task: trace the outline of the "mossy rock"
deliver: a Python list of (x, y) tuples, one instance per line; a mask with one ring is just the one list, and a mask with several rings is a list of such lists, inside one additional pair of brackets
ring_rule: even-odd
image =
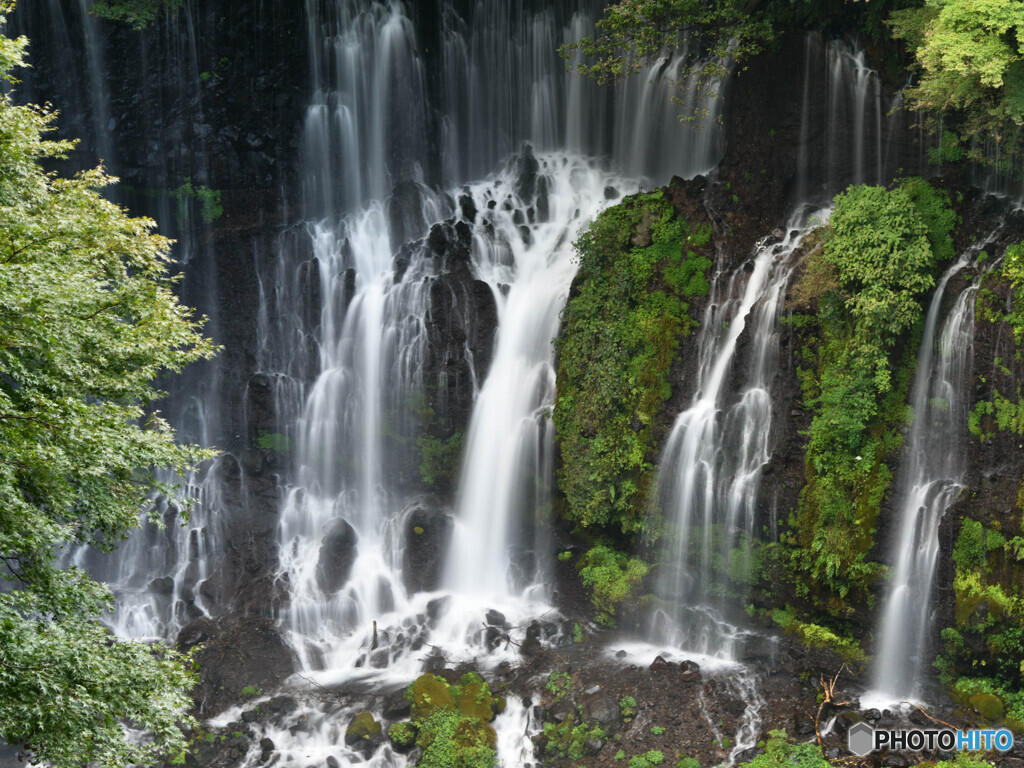
[(1003, 700), (1000, 697), (990, 693), (978, 693), (970, 696), (969, 701), (970, 706), (979, 714), (988, 721), (998, 721), (1003, 715), (1005, 709)]
[(365, 739), (371, 739), (381, 736), (382, 732), (382, 725), (378, 723), (370, 712), (364, 711), (357, 714), (350, 723), (345, 734), (345, 743), (351, 745), (362, 741)]
[(457, 724), (452, 738), (453, 742), (458, 749), (469, 749), (479, 747), (486, 747), (492, 749), (496, 748), (496, 731), (490, 724), (479, 719), (473, 718), (461, 718)]
[(415, 746), (418, 729), (412, 722), (405, 721), (392, 724), (388, 730), (388, 737), (395, 749), (402, 753), (410, 751)]
[(456, 706), (452, 693), (446, 681), (438, 676), (429, 673), (421, 676), (408, 688), (411, 704), (411, 714), (414, 721), (426, 719), (434, 712), (438, 710), (454, 710)]
[(495, 706), (495, 698), (486, 682), (481, 680), (477, 682), (469, 682), (457, 687), (455, 695), (455, 702), (460, 715), (467, 718), (476, 718), (483, 721), (492, 721), (496, 715)]

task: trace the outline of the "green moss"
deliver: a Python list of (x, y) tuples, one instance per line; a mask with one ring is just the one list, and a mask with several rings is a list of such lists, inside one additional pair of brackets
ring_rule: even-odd
[(458, 685), (449, 685), (444, 679), (432, 674), (423, 674), (406, 689), (406, 697), (412, 704), (412, 724), (417, 730), (416, 743), (425, 752), (417, 765), (421, 768), (494, 768), (496, 757), (495, 747), (496, 733), (488, 722), (505, 709), (505, 700), (494, 695), (486, 681), (475, 673), (463, 674)]
[(712, 264), (706, 253), (711, 227), (693, 227), (678, 217), (661, 191), (632, 197), (602, 213), (575, 243), (579, 259), (578, 292), (568, 303), (563, 314), (563, 330), (555, 344), (560, 358), (553, 418), (560, 447), (559, 485), (566, 497), (565, 516), (583, 528), (604, 528), (634, 534), (645, 526), (646, 495), (650, 486), (656, 451), (654, 425), (660, 409), (671, 393), (668, 373), (681, 338), (696, 324), (689, 314), (687, 298), (708, 293), (706, 272)]
[(475, 675), (465, 675), (462, 680), (463, 684), (457, 688), (454, 696), (456, 708), (463, 717), (475, 718), (486, 721), (492, 721), (495, 716), (494, 706), (496, 701), (487, 683)]
[(425, 719), (438, 710), (455, 710), (455, 700), (446, 681), (438, 676), (430, 674), (423, 674), (407, 690), (407, 697), (411, 701), (412, 709), (412, 717), (414, 721)]
[(382, 725), (378, 723), (370, 712), (365, 711), (357, 714), (352, 720), (346, 730), (346, 739), (360, 740), (382, 734)]
[(257, 445), (261, 450), (268, 451), (275, 453), (287, 453), (292, 449), (290, 438), (284, 434), (260, 430), (257, 437)]
[(615, 614), (620, 603), (634, 594), (649, 569), (648, 565), (640, 560), (606, 546), (596, 546), (583, 555), (578, 564), (580, 575), (584, 585), (590, 590), (593, 604), (597, 612), (596, 617), (597, 621), (609, 626), (615, 626)]
[(828, 628), (808, 622), (798, 620), (792, 610), (775, 609), (771, 612), (773, 620), (789, 634), (795, 636), (808, 648), (819, 648), (832, 651), (845, 661), (851, 664), (862, 664), (866, 662), (867, 656), (857, 641), (852, 638), (840, 636)]

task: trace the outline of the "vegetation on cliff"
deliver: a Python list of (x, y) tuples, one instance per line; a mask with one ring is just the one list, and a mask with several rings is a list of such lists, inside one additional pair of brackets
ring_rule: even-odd
[(893, 473), (886, 461), (900, 445), (916, 345), (906, 343), (922, 317), (921, 296), (934, 285), (937, 261), (953, 255), (950, 233), (955, 220), (947, 198), (920, 179), (911, 179), (892, 189), (867, 186), (853, 187), (837, 196), (829, 227), (821, 232), (821, 243), (807, 255), (808, 264), (794, 292), (797, 303), (816, 308), (821, 337), (815, 348), (804, 350), (805, 368), (800, 369), (805, 405), (814, 412), (806, 455), (806, 482), (787, 542), (791, 547), (791, 560), (798, 574), (798, 592), (834, 618), (849, 613), (852, 606), (870, 599), (868, 589), (881, 567), (865, 558), (874, 545), (875, 524)]
[(710, 260), (705, 254), (711, 225), (693, 226), (677, 216), (662, 191), (632, 197), (603, 212), (578, 239), (579, 270), (575, 285), (578, 289), (563, 311), (563, 330), (555, 343), (559, 358), (556, 401), (553, 414), (561, 458), (558, 480), (566, 500), (565, 517), (582, 529), (636, 534), (647, 524), (647, 498), (655, 456), (655, 422), (660, 408), (672, 393), (668, 375), (681, 335), (687, 335), (696, 323), (689, 313), (688, 298), (707, 295)]
[[(185, 746), (180, 726), (191, 703), (187, 692), (195, 681), (189, 661), (165, 646), (117, 640), (100, 620), (113, 603), (110, 591), (75, 567), (62, 568), (56, 558), (71, 548), (87, 545), (109, 553), (140, 524), (139, 513), (150, 505), (151, 494), (174, 492), (156, 479), (155, 468), (183, 470), (209, 454), (174, 442), (173, 430), (149, 407), (161, 394), (151, 384), (155, 377), (212, 354), (212, 345), (199, 334), (200, 324), (175, 298), (168, 272), (168, 241), (152, 233), (153, 221), (131, 218), (99, 193), (114, 181), (98, 168), (66, 179), (43, 170), (42, 164), (64, 156), (74, 145), (41, 138), (52, 129), (53, 113), (33, 106), (14, 106), (7, 92), (0, 96), (0, 579), (0, 738), (59, 768), (97, 763), (112, 767), (145, 764)], [(0, 37), (0, 70), (20, 66), (26, 41)], [(129, 722), (152, 738), (130, 738), (124, 727)]]

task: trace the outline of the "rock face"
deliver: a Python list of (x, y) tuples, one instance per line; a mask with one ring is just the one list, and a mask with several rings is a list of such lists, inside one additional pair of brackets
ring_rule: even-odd
[(201, 618), (187, 625), (178, 636), (177, 647), (184, 652), (201, 645), (196, 658), (202, 672), (200, 683), (193, 693), (197, 711), (208, 716), (219, 712), (242, 697), (242, 689), (270, 690), (279, 685), (294, 670), (294, 656), (280, 634), (275, 621), (266, 618), (233, 614), (220, 617), (216, 620)]

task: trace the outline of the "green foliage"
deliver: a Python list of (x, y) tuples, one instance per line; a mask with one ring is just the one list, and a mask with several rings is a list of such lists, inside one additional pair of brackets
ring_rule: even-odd
[(784, 730), (772, 730), (763, 751), (752, 760), (744, 764), (756, 768), (829, 768), (830, 764), (822, 755), (820, 750), (815, 744), (806, 742), (792, 742)]
[(558, 724), (547, 722), (544, 727), (544, 734), (547, 739), (545, 751), (548, 755), (575, 760), (581, 760), (585, 753), (587, 741), (592, 738), (603, 739), (605, 735), (604, 731), (596, 724), (584, 723), (576, 724), (574, 718), (568, 718)]
[(189, 219), (191, 207), (193, 200), (199, 207), (199, 214), (202, 221), (209, 225), (223, 214), (221, 203), (221, 190), (212, 190), (205, 186), (194, 187), (189, 179), (185, 179), (183, 184), (170, 192), (170, 196), (177, 201), (176, 219), (179, 226), (183, 228)]
[(569, 562), (572, 558), (572, 552), (567, 550), (561, 552), (557, 555), (557, 559), (561, 562)]
[[(808, 367), (799, 370), (807, 407), (815, 410), (806, 457), (807, 483), (801, 494), (791, 552), (800, 594), (814, 597), (818, 607), (835, 615), (842, 611), (851, 590), (868, 600), (868, 588), (878, 574), (879, 566), (864, 559), (874, 542), (874, 525), (892, 474), (884, 460), (901, 445), (899, 429), (906, 420), (906, 396), (913, 372), (913, 339), (908, 337), (919, 325), (922, 312), (920, 297), (933, 286), (936, 260), (952, 255), (950, 231), (955, 221), (947, 196), (919, 179), (909, 179), (893, 190), (867, 186), (852, 187), (836, 198), (829, 230), (820, 237), (821, 248), (810, 252), (803, 282), (814, 279), (814, 287), (803, 286), (801, 297), (806, 304), (816, 303), (822, 333), (816, 361), (811, 353)], [(903, 358), (894, 365), (893, 350), (899, 340), (905, 340)]]
[(928, 149), (928, 157), (931, 164), (937, 165), (943, 163), (958, 163), (964, 158), (964, 148), (960, 145), (959, 138), (955, 133), (944, 129), (940, 134), (939, 147)]
[(416, 744), (425, 751), (418, 764), (422, 768), (493, 768), (496, 763), (496, 733), (489, 723), (504, 706), (504, 700), (494, 696), (486, 682), (479, 675), (468, 673), (463, 675), (458, 685), (449, 685), (444, 679), (432, 674), (423, 674), (406, 689), (406, 697), (412, 704), (412, 725), (417, 731)]
[(942, 629), (943, 652), (934, 662), (941, 681), (947, 684), (954, 683), (954, 693), (964, 706), (971, 706), (989, 719), (1000, 718), (1004, 710), (1010, 718), (1024, 721), (1024, 624), (1020, 621), (1024, 613), (1024, 583), (1016, 555), (1016, 537), (1008, 541), (999, 530), (987, 529), (980, 521), (964, 518), (953, 552), (955, 608), (955, 626)]
[(402, 748), (410, 746), (415, 742), (417, 734), (417, 729), (412, 723), (405, 721), (392, 724), (388, 730), (388, 737), (397, 747)]
[(964, 751), (956, 752), (952, 760), (944, 761), (939, 761), (934, 764), (934, 768), (995, 768), (994, 764), (988, 761)]
[(677, 761), (676, 768), (701, 768), (699, 761), (691, 757), (685, 756)]
[(553, 703), (560, 701), (572, 688), (572, 679), (570, 674), (560, 672), (551, 674), (545, 686), (546, 690), (553, 696)]
[[(761, 51), (764, 45), (774, 39), (774, 33), (768, 19), (748, 13), (749, 4), (741, 0), (621, 0), (605, 8), (605, 15), (596, 25), (597, 34), (563, 46), (561, 52), (579, 73), (603, 83), (611, 83), (639, 72), (641, 67), (661, 57), (668, 51), (679, 51), (684, 44), (689, 52), (700, 51), (699, 60), (692, 52), (679, 73), (677, 85), (681, 86), (694, 76), (703, 91), (709, 91), (716, 78), (727, 76), (730, 62), (739, 63)], [(695, 112), (683, 118), (699, 117), (703, 113)]]
[(270, 451), (276, 453), (286, 453), (290, 452), (292, 447), (290, 438), (284, 434), (260, 430), (257, 439), (257, 445), (261, 450)]
[(925, 0), (923, 6), (894, 12), (890, 20), (893, 36), (905, 40), (914, 57), (919, 76), (915, 86), (905, 90), (911, 106), (936, 115), (946, 113), (947, 122), (958, 123), (963, 138), (1001, 138), (1024, 123), (1024, 58), (1019, 41), (1024, 38), (1024, 6), (1017, 0)]
[[(66, 178), (43, 171), (72, 149), (74, 143), (46, 141), (41, 136), (52, 129), (53, 112), (33, 106), (14, 106), (8, 88), (0, 97), (0, 580), (0, 739), (23, 747), (29, 758), (61, 768), (96, 763), (112, 768), (153, 762), (159, 755), (179, 755), (186, 746), (179, 726), (192, 702), (186, 693), (196, 680), (190, 659), (162, 645), (118, 641), (100, 621), (112, 604), (111, 592), (76, 568), (59, 568), (54, 556), (67, 547), (87, 545), (109, 553), (140, 524), (139, 511), (151, 507), (151, 494), (175, 492), (155, 479), (155, 467), (183, 471), (212, 454), (175, 444), (172, 429), (148, 407), (161, 395), (151, 381), (212, 353), (213, 347), (198, 334), (201, 324), (176, 300), (168, 270), (168, 240), (153, 233), (153, 221), (132, 218), (98, 192), (114, 182), (98, 168)], [(26, 41), (0, 37), (0, 70), (21, 66)], [(128, 722), (151, 738), (129, 739), (123, 726)]]
[(933, 186), (922, 177), (911, 177), (901, 182), (900, 186), (919, 213), (926, 227), (928, 239), (935, 261), (940, 262), (952, 259), (955, 255), (951, 233), (959, 220), (951, 206), (948, 193)]
[(261, 695), (261, 690), (255, 687), (246, 685), (240, 690), (240, 695), (244, 697), (253, 697)]
[(1010, 245), (1006, 251), (1001, 271), (1001, 275), (1010, 285), (1012, 292), (1012, 310), (1002, 318), (1008, 322), (1013, 330), (1016, 343), (1020, 346), (1024, 337), (1024, 243)]
[(650, 730), (651, 734), (657, 736), (664, 734), (665, 728), (657, 725), (653, 725)]
[(584, 528), (614, 527), (626, 533), (637, 533), (645, 524), (646, 497), (651, 484), (656, 449), (653, 428), (658, 411), (672, 393), (668, 375), (680, 338), (694, 325), (686, 298), (708, 292), (706, 273), (712, 262), (702, 253), (710, 240), (710, 227), (694, 228), (678, 217), (660, 190), (651, 194), (635, 196), (603, 212), (575, 242), (579, 259), (578, 294), (569, 301), (563, 313), (563, 331), (555, 343), (560, 358), (553, 418), (560, 448), (559, 485), (566, 497), (565, 517)]
[(100, 18), (118, 21), (127, 24), (137, 31), (152, 25), (161, 11), (174, 12), (182, 6), (182, 0), (97, 0), (90, 8), (90, 12)]
[(440, 483), (451, 484), (455, 480), (462, 451), (464, 439), (461, 431), (457, 431), (445, 440), (429, 434), (421, 435), (419, 439), (421, 454), (420, 474), (423, 482), (429, 485), (436, 485)]
[(494, 768), (497, 764), (496, 733), (488, 723), (475, 719), (460, 717), (458, 713), (447, 709), (439, 709), (419, 723), (419, 732), (416, 743), (424, 751), (417, 764), (418, 768)]
[(625, 722), (629, 722), (635, 717), (638, 712), (638, 705), (636, 700), (634, 697), (627, 695), (622, 695), (619, 700), (620, 713)]
[(954, 548), (952, 557), (958, 571), (966, 571), (983, 567), (986, 561), (986, 555), (984, 543), (985, 537), (983, 524), (969, 518), (964, 518), (958, 538)]
[(582, 582), (591, 592), (592, 601), (597, 612), (596, 617), (597, 621), (608, 626), (615, 626), (615, 615), (619, 604), (634, 593), (649, 569), (648, 565), (640, 560), (606, 546), (594, 546), (580, 560), (578, 566)]
[(613, 758), (614, 761), (620, 761), (625, 760), (626, 756), (624, 751), (620, 748), (615, 754)]
[(664, 756), (662, 752), (658, 750), (650, 750), (642, 754), (635, 756), (629, 760), (628, 764), (629, 768), (651, 768), (654, 766), (661, 765), (664, 761)]

